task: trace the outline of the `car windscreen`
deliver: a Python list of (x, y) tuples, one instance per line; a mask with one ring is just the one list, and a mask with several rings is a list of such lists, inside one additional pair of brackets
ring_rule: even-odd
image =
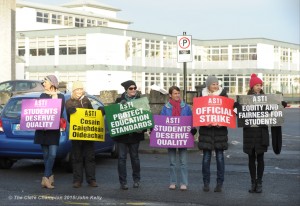
[(21, 112), (21, 107), (22, 99), (11, 99), (7, 104), (2, 112), (3, 117), (10, 118), (20, 118)]

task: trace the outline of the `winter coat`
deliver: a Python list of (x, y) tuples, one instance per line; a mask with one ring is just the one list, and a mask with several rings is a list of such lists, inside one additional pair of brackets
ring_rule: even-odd
[[(198, 148), (201, 150), (216, 150), (214, 149), (223, 150), (227, 150), (228, 148), (228, 132), (227, 127), (223, 126), (218, 127), (216, 126), (200, 126), (199, 129), (199, 139)], [(217, 95), (227, 97), (227, 93), (225, 89), (220, 88), (218, 92), (217, 90)], [(200, 96), (207, 96), (208, 92), (207, 93), (207, 88), (205, 88), (201, 91)]]
[(90, 101), (86, 96), (82, 96), (81, 98), (77, 100), (78, 99), (73, 99), (71, 98), (66, 101), (66, 108), (68, 121), (70, 122), (70, 111), (69, 113), (70, 108), (78, 108), (93, 109), (92, 105)]
[[(34, 143), (36, 144), (47, 145), (59, 145), (60, 133), (60, 129), (56, 129), (58, 130), (36, 130), (35, 133)], [(64, 110), (65, 101), (64, 96), (64, 95), (60, 93), (58, 93), (58, 98), (61, 99), (62, 99), (61, 112), (61, 118)], [(41, 99), (50, 99), (53, 98), (49, 95), (45, 93), (42, 93), (40, 96)]]
[[(148, 131), (147, 130), (143, 130), (139, 132), (133, 132), (129, 134), (125, 134), (123, 135), (112, 137), (113, 140), (120, 143), (131, 144), (139, 143), (140, 141), (144, 140), (144, 132)], [(128, 102), (126, 101), (131, 101), (127, 99), (126, 100), (125, 93), (126, 95), (125, 91), (121, 96), (120, 98), (117, 98), (115, 103), (121, 103), (122, 100)], [(135, 99), (141, 98), (140, 97), (140, 95), (138, 93)]]
[[(267, 152), (269, 144), (269, 133), (268, 126), (260, 126), (258, 127), (244, 127), (243, 130), (243, 152), (247, 154), (252, 154), (252, 150), (254, 149), (257, 154), (261, 154), (265, 152)], [(249, 90), (248, 95), (254, 95), (254, 92)], [(264, 94), (262, 90), (260, 94)]]
[[(181, 109), (181, 116), (192, 116), (192, 112), (189, 106), (185, 102), (181, 101), (180, 105)], [(169, 103), (171, 102), (167, 102), (164, 106), (161, 112), (161, 115), (170, 116), (172, 116), (172, 110), (173, 106)]]

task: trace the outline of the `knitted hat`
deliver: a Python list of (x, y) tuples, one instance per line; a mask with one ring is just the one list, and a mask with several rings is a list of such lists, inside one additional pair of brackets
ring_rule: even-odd
[(77, 89), (81, 89), (79, 88), (83, 89), (84, 87), (83, 88), (83, 83), (80, 81), (75, 81), (74, 83), (73, 81), (72, 90), (73, 91)]
[(46, 79), (56, 88), (58, 88), (59, 84), (56, 76), (54, 75), (49, 75), (44, 78)]
[(211, 84), (216, 83), (218, 83), (218, 79), (214, 76), (211, 76), (211, 75), (207, 77), (206, 82), (206, 87), (208, 88)]
[(253, 88), (256, 84), (260, 84), (263, 85), (263, 81), (258, 77), (257, 76), (257, 75), (253, 73), (251, 76), (249, 84), (250, 86), (250, 88)]
[(131, 86), (133, 85), (136, 86), (136, 83), (134, 81), (130, 80), (126, 81), (120, 84), (124, 87), (125, 91), (126, 90)]

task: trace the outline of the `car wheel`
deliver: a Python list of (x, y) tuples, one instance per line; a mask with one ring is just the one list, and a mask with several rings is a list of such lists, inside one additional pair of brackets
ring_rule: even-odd
[(118, 148), (116, 143), (115, 143), (112, 150), (111, 155), (111, 157), (115, 159), (118, 158)]
[(13, 165), (13, 164), (16, 162), (12, 160), (7, 158), (1, 158), (0, 161), (0, 169), (10, 169)]

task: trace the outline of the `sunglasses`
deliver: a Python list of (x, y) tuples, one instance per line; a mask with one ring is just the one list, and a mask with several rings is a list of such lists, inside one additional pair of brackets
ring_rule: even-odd
[(136, 87), (129, 87), (128, 90), (136, 90), (138, 88)]

